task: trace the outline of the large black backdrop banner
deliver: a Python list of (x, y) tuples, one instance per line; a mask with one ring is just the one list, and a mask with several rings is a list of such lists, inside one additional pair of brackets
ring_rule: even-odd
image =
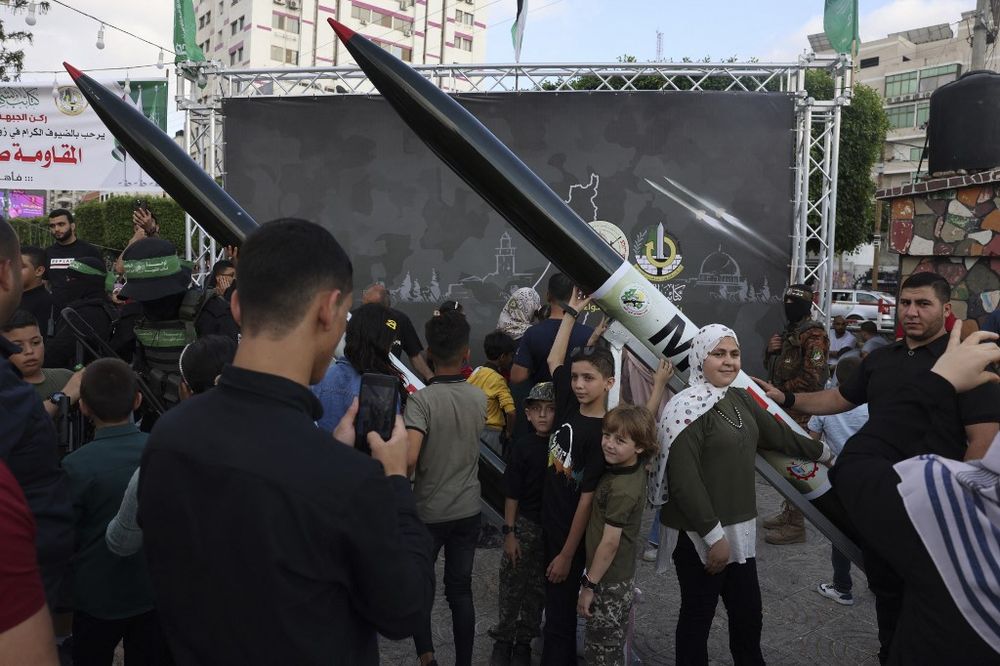
[[(783, 326), (781, 294), (788, 280), (793, 214), (793, 99), (781, 93), (670, 92), (594, 93), (463, 94), (456, 99), (485, 124), (581, 216), (594, 226), (697, 324), (725, 323), (740, 335), (746, 370), (760, 373), (764, 341)], [(380, 96), (347, 96), (231, 99), (224, 102), (226, 189), (258, 221), (295, 216), (323, 223), (347, 249), (354, 262), (356, 297), (367, 283), (383, 281), (391, 291), (394, 306), (410, 314), (419, 331), (437, 303), (451, 298), (462, 302), (473, 329), (473, 362), (482, 362), (481, 338), (493, 328), (508, 294), (522, 286), (535, 286), (544, 299), (546, 281), (555, 268), (428, 150)]]

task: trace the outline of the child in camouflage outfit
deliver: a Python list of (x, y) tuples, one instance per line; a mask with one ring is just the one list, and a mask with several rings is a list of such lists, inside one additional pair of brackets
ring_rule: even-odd
[(539, 635), (544, 599), (544, 581), (545, 565), (540, 513), (548, 450), (548, 437), (554, 422), (554, 394), (552, 381), (534, 385), (525, 401), (525, 413), (535, 433), (523, 436), (514, 442), (504, 474), (505, 497), (504, 548), (499, 581), (499, 622), (489, 633), (496, 640), (490, 666), (527, 666), (531, 664), (530, 640)]
[(589, 666), (624, 666), (624, 633), (633, 600), (636, 552), (642, 515), (645, 504), (647, 479), (646, 462), (657, 453), (658, 447), (653, 416), (644, 406), (620, 405), (606, 414), (603, 425), (602, 448), (608, 466), (595, 491), (592, 511), (586, 533), (587, 569), (582, 578), (577, 611), (586, 618), (585, 663)]

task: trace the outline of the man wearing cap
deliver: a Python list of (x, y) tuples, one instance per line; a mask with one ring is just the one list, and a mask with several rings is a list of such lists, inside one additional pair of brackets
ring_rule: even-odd
[(178, 361), (182, 349), (199, 337), (215, 334), (227, 335), (237, 340), (239, 330), (224, 299), (210, 298), (203, 290), (190, 287), (191, 271), (180, 259), (173, 244), (166, 240), (154, 237), (139, 240), (126, 249), (122, 256), (126, 283), (119, 293), (119, 297), (140, 303), (143, 312), (133, 327), (137, 345), (132, 365), (149, 384), (152, 391), (169, 406), (177, 403), (180, 380)]
[[(66, 268), (63, 292), (67, 307), (75, 312), (77, 316), (71, 315), (74, 326), (89, 336), (93, 335), (106, 343), (110, 340), (117, 317), (116, 310), (107, 297), (104, 289), (107, 272), (103, 260), (87, 256), (72, 260)], [(90, 362), (91, 356), (77, 357), (77, 339), (72, 328), (59, 311), (56, 311), (55, 336), (46, 343), (45, 368), (72, 368), (79, 362)]]
[[(830, 377), (827, 362), (830, 346), (830, 342), (823, 324), (811, 319), (813, 292), (808, 286), (799, 284), (789, 286), (784, 295), (784, 306), (787, 323), (783, 333), (772, 336), (765, 354), (765, 363), (769, 376), (769, 382), (783, 391), (794, 392), (809, 392), (822, 390)], [(767, 530), (765, 540), (770, 544), (781, 545), (805, 542), (805, 531), (803, 514), (786, 501), (780, 513), (761, 522)], [(793, 410), (788, 410), (789, 415), (793, 417), (799, 425), (806, 427), (810, 416)]]

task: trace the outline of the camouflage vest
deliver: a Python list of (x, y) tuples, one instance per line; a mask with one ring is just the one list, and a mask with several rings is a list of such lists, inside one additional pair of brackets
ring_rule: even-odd
[(181, 353), (186, 346), (197, 339), (195, 323), (209, 296), (204, 290), (190, 289), (186, 293), (179, 309), (178, 319), (151, 322), (143, 317), (136, 322), (134, 332), (137, 342), (134, 368), (149, 385), (151, 391), (162, 400), (168, 409), (179, 402), (179, 387), (182, 380), (179, 365)]
[(770, 382), (781, 390), (790, 381), (808, 373), (815, 374), (815, 368), (821, 364), (824, 370), (821, 384), (807, 390), (814, 391), (823, 389), (823, 384), (828, 377), (826, 366), (826, 356), (818, 346), (810, 343), (814, 337), (823, 338), (826, 334), (824, 326), (813, 320), (807, 320), (792, 328), (787, 328), (782, 334), (782, 351), (772, 358), (769, 369)]

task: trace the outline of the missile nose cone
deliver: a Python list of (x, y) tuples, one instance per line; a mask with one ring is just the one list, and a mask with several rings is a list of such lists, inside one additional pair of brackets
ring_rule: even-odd
[(328, 22), (334, 30), (343, 43), (347, 43), (355, 34), (355, 32), (341, 23), (331, 18), (327, 18)]
[(82, 75), (80, 71), (68, 63), (63, 61), (63, 66), (72, 77), (74, 81), (78, 80)]

